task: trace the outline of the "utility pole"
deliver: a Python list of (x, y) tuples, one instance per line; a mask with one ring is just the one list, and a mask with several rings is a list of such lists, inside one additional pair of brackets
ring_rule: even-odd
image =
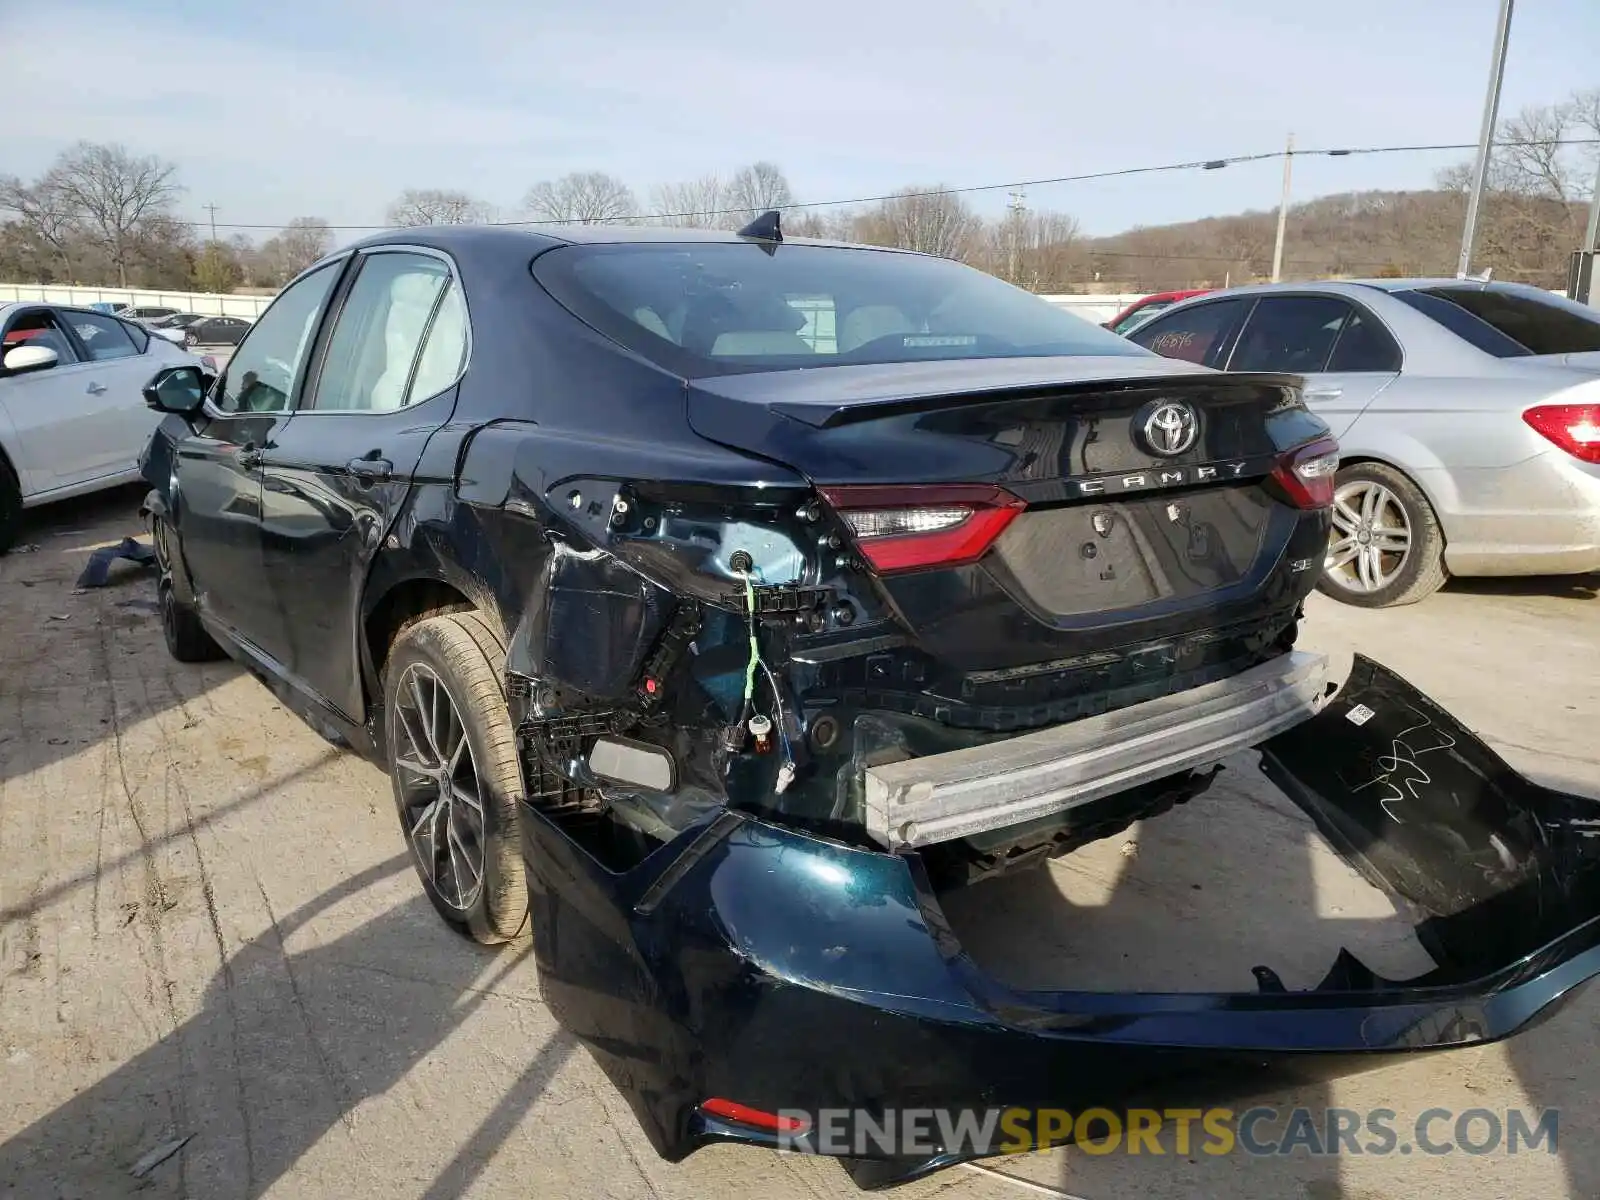
[(1284, 156), (1284, 164), (1281, 195), (1271, 277), (1271, 282), (1276, 283), (1280, 281), (1286, 230), (1286, 222), (1291, 186), (1291, 176), (1294, 138), (1291, 131), (1287, 138)]
[(214, 244), (217, 240), (215, 216), (218, 206), (213, 203), (209, 203), (204, 206), (208, 211), (210, 216), (211, 234), (211, 240)]
[(1514, 0), (1501, 0), (1488, 89), (1485, 103), (1472, 187), (1469, 198), (1457, 273), (1457, 278), (1466, 278), (1469, 273), (1480, 206), (1489, 168), (1494, 133), (1496, 128)]
[(1600, 258), (1600, 172), (1598, 172), (1591, 203), (1586, 232), (1582, 250), (1589, 259), (1587, 285), (1582, 295), (1574, 297), (1594, 307), (1600, 307), (1600, 287), (1597, 288), (1595, 264)]
[(1009, 192), (1010, 200), (1008, 207), (1010, 214), (1009, 227), (1008, 279), (1015, 285), (1018, 281), (1020, 270), (1020, 245), (1021, 223), (1025, 210), (1026, 192), (1021, 190)]

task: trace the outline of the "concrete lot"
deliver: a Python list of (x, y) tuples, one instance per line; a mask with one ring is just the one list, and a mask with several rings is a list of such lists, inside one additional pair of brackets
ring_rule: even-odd
[[(854, 1189), (834, 1163), (717, 1147), (670, 1167), (656, 1159), (620, 1097), (547, 1015), (525, 946), (484, 953), (445, 931), (423, 899), (404, 854), (384, 776), (323, 742), (230, 664), (181, 667), (162, 648), (148, 575), (121, 576), (105, 589), (74, 594), (74, 580), (90, 548), (136, 531), (136, 490), (44, 510), (22, 540), (37, 548), (0, 558), (0, 1129), (0, 1196), (53, 1197), (494, 1197), (839, 1197)], [(1306, 983), (1342, 941), (1383, 969), (1415, 953), (1386, 906), (1338, 863), (1308, 848), (1306, 824), (1264, 796), (1245, 763), (1196, 804), (1058, 864), (1032, 892), (1009, 890), (952, 919), (1037, 925), (1038, 906), (1061, 908), (1066, 935), (1036, 937), (1036, 968), (1142, 971), (1144, 963), (1232, 979), (1252, 962), (1277, 964), (1290, 986)], [(1559, 1106), (1561, 1154), (1246, 1158), (1093, 1156), (1070, 1148), (996, 1164), (1011, 1178), (959, 1168), (900, 1191), (902, 1197), (1011, 1197), (1053, 1189), (1092, 1199), (1203, 1196), (1320, 1200), (1600, 1196), (1600, 1120), (1587, 1100), (1600, 1073), (1600, 991), (1581, 996), (1554, 1020), (1505, 1044), (1401, 1062), (1325, 1089), (1257, 1098), (1265, 1104), (1394, 1108), (1404, 1124), (1428, 1108)], [(1457, 585), (1413, 609), (1371, 614), (1315, 600), (1306, 640), (1339, 656), (1355, 645), (1408, 676), (1496, 743), (1515, 764), (1572, 787), (1600, 791), (1600, 603), (1595, 580)], [(129, 1169), (146, 1152), (184, 1136), (188, 1145), (138, 1180)]]

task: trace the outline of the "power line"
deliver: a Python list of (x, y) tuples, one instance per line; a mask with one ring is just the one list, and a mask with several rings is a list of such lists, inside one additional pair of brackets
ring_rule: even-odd
[[(783, 211), (859, 206), (903, 199), (972, 194), (999, 191), (1019, 191), (1056, 185), (1173, 172), (1222, 169), (1231, 166), (1292, 157), (1350, 157), (1385, 154), (1476, 150), (1476, 143), (1432, 143), (1420, 144), (1281, 150), (1024, 180), (952, 187), (903, 190), (889, 193), (793, 203), (779, 206)], [(730, 208), (662, 213), (638, 213), (596, 220), (594, 224), (618, 224), (747, 215), (749, 209)], [(1577, 138), (1546, 141), (1504, 141), (1495, 143), (1496, 148), (1592, 146), (1600, 144), (1600, 138)], [(574, 222), (554, 219), (518, 219), (484, 223), (502, 227), (570, 225)], [(280, 231), (287, 226), (283, 223), (214, 223), (216, 229)], [(329, 230), (343, 232), (379, 232), (398, 227), (387, 225), (328, 225)], [(199, 227), (207, 222), (178, 220), (177, 224)]]

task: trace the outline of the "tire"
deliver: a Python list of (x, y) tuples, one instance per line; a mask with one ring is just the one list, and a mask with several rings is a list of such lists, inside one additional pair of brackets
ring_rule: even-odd
[[(503, 691), (504, 648), (478, 616), (468, 611), (429, 616), (404, 628), (391, 647), (383, 673), (385, 752), (402, 833), (427, 896), (449, 927), (484, 944), (504, 943), (519, 934), (528, 921), (528, 898), (518, 811), (522, 786), (514, 732)], [(450, 801), (442, 805), (448, 778)], [(476, 807), (463, 797), (476, 795)]]
[(6, 553), (13, 545), (21, 528), (23, 511), (21, 489), (17, 476), (4, 456), (0, 454), (0, 554)]
[(158, 586), (158, 603), (163, 634), (169, 654), (178, 662), (192, 664), (219, 660), (225, 657), (225, 653), (204, 627), (197, 612), (177, 599), (169, 578), (163, 578)]
[(1421, 490), (1402, 472), (1384, 463), (1360, 462), (1339, 470), (1335, 485), (1334, 526), (1318, 589), (1336, 600), (1359, 607), (1384, 608), (1416, 603), (1438, 590), (1449, 579), (1443, 560), (1445, 541), (1437, 516)]

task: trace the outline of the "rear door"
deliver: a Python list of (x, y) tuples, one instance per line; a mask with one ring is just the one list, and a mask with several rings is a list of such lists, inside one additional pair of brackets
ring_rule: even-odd
[(1334, 436), (1342, 436), (1379, 393), (1397, 379), (1401, 366), (1401, 349), (1391, 334), (1371, 312), (1338, 295), (1264, 295), (1252, 310), (1226, 365), (1231, 370), (1297, 373), (1306, 379), (1304, 398), (1307, 407), (1327, 422)]
[(103, 414), (107, 458), (99, 473), (104, 475), (123, 474), (136, 468), (139, 457), (160, 419), (145, 405), (141, 391), (159, 365), (150, 351), (154, 335), (139, 325), (109, 315), (65, 309), (61, 314), (88, 358), (98, 364), (108, 389), (101, 398), (106, 402)]
[(468, 325), (462, 288), (447, 259), (433, 251), (384, 247), (360, 254), (353, 281), (337, 304), (336, 322), (318, 357), (302, 408), (277, 431), (263, 461), (262, 542), (268, 587), (288, 615), (271, 650), (299, 685), (346, 717), (360, 721), (364, 708), (358, 654), (362, 587), (373, 558), (407, 494), (427, 440), (450, 417), (468, 346)]
[(1158, 314), (1126, 335), (1130, 341), (1165, 357), (1210, 367), (1219, 367), (1226, 362), (1240, 328), (1255, 302), (1253, 297), (1244, 296), (1221, 299), (1183, 307), (1169, 313)]

